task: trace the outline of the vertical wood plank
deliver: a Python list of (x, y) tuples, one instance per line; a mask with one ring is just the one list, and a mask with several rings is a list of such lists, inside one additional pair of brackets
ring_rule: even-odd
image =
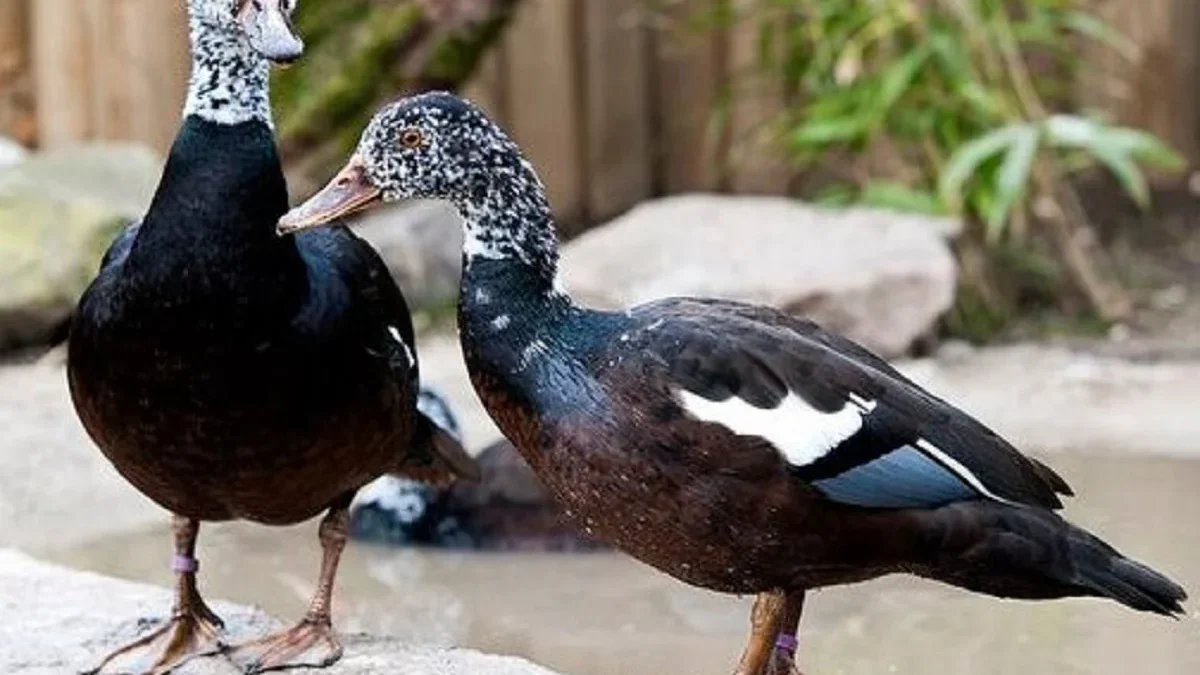
[(759, 29), (756, 21), (741, 19), (731, 30), (729, 48), (728, 86), (732, 88), (734, 98), (729, 120), (731, 144), (729, 189), (737, 194), (788, 194), (795, 174), (770, 136), (768, 123), (775, 119), (786, 107), (786, 98), (782, 86), (767, 75), (759, 72), (756, 66), (756, 53)]
[(94, 105), (97, 133), (101, 138), (130, 140), (145, 143), (161, 151), (167, 150), (178, 128), (190, 65), (185, 3), (156, 0), (104, 0), (99, 16), (93, 16), (93, 59), (102, 66), (97, 70), (100, 83)]
[(91, 102), (95, 73), (91, 63), (91, 37), (81, 7), (95, 0), (36, 0), (33, 4), (33, 66), (40, 145), (49, 149), (92, 137)]
[(1110, 112), (1124, 123), (1147, 129), (1161, 136), (1186, 155), (1193, 164), (1200, 164), (1200, 4), (1192, 0), (1124, 0), (1120, 2), (1090, 0), (1088, 9), (1129, 38), (1138, 48), (1140, 56), (1133, 64), (1117, 54), (1107, 45), (1088, 42), (1084, 44), (1085, 66), (1089, 71), (1081, 81), (1079, 95), (1080, 103)]
[(652, 193), (653, 185), (652, 166), (651, 109), (648, 99), (648, 33), (639, 13), (644, 7), (644, 0), (586, 0), (582, 5), (585, 28), (585, 68), (583, 73), (585, 101), (588, 218), (594, 222), (605, 220), (628, 209)]
[(721, 176), (720, 135), (716, 133), (715, 123), (722, 79), (722, 35), (714, 28), (695, 26), (693, 19), (708, 8), (713, 0), (685, 0), (665, 8), (666, 23), (659, 30), (656, 42), (655, 112), (659, 134), (655, 144), (663, 174), (658, 180), (667, 194), (717, 190)]
[(510, 132), (539, 170), (559, 222), (567, 228), (585, 218), (585, 199), (582, 176), (583, 165), (578, 150), (582, 144), (581, 103), (576, 93), (577, 52), (573, 47), (573, 24), (578, 8), (574, 0), (526, 0), (520, 7), (505, 37), (504, 48), (508, 71), (508, 98), (512, 103), (508, 119)]
[(34, 114), (30, 51), (32, 47), (30, 39), (29, 0), (0, 0), (0, 133), (11, 137), (21, 143), (29, 145), (36, 142), (36, 120)]
[(502, 126), (507, 128), (509, 119), (507, 95), (507, 73), (505, 51), (501, 45), (497, 45), (488, 51), (479, 63), (475, 72), (463, 88), (463, 95), (481, 108)]

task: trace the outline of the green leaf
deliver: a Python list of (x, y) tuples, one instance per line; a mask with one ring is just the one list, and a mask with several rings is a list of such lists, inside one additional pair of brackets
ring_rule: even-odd
[(1151, 166), (1171, 171), (1182, 170), (1186, 165), (1186, 160), (1153, 134), (1140, 130), (1129, 128), (1112, 128), (1106, 132), (1106, 142), (1121, 148), (1136, 159)]
[(926, 47), (911, 52), (892, 64), (883, 72), (879, 89), (879, 97), (877, 113), (881, 117), (887, 115), (890, 109), (912, 84), (918, 71), (924, 64), (930, 52)]
[(1114, 175), (1125, 192), (1143, 209), (1148, 207), (1150, 199), (1149, 190), (1145, 177), (1139, 168), (1130, 156), (1113, 147), (1105, 145), (1090, 147), (1088, 151)]
[(937, 195), (930, 191), (917, 189), (899, 183), (888, 181), (871, 181), (865, 185), (859, 199), (865, 205), (902, 212), (935, 215), (945, 215), (947, 210)]
[(1129, 62), (1136, 62), (1139, 57), (1139, 48), (1135, 42), (1099, 18), (1087, 12), (1079, 11), (1069, 11), (1062, 18), (1063, 24), (1068, 28), (1078, 33), (1110, 47)]
[(996, 200), (986, 216), (986, 236), (989, 242), (995, 243), (999, 240), (1014, 204), (1025, 194), (1040, 141), (1040, 134), (1037, 127), (1030, 125), (1018, 129), (998, 171), (996, 181)]
[(867, 126), (861, 118), (855, 117), (844, 117), (829, 119), (818, 119), (807, 122), (794, 129), (790, 135), (790, 141), (794, 147), (817, 146), (848, 142), (860, 137), (865, 133)]
[(962, 194), (964, 186), (985, 162), (1009, 146), (1024, 130), (1026, 125), (1010, 125), (991, 131), (964, 144), (955, 151), (941, 172), (938, 185), (938, 193), (942, 201), (958, 210), (964, 200)]

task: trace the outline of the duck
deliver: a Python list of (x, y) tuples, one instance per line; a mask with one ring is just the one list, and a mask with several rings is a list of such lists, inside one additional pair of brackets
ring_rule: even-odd
[(539, 174), (508, 135), (471, 102), (446, 92), (432, 92), (392, 102), (374, 115), (347, 165), (328, 186), (280, 219), (283, 236), (320, 227), (341, 215), (387, 202), (432, 198), (453, 204), (463, 221), (463, 265), (458, 316), (461, 344), (473, 386), (493, 420), (518, 449), (571, 522), (585, 532), (681, 581), (718, 592), (755, 596), (748, 639), (735, 670), (738, 675), (792, 672), (804, 599), (811, 590), (903, 572), (998, 598), (1045, 600), (1072, 597), (1108, 598), (1139, 612), (1179, 617), (1187, 592), (1172, 580), (1058, 515), (1071, 488), (1051, 467), (1022, 453), (978, 420), (904, 376), (887, 361), (840, 334), (770, 307), (704, 297), (663, 298), (619, 311), (601, 311), (576, 304), (560, 281), (555, 221)]
[[(403, 295), (374, 249), (344, 227), (281, 240), (274, 228), (289, 202), (275, 142), (267, 84), (270, 66), (299, 59), (304, 47), (291, 22), (296, 0), (188, 0), (192, 70), (182, 122), (145, 217), (121, 233), (103, 257), (98, 274), (76, 305), (68, 337), (67, 374), (75, 411), (90, 437), (126, 481), (173, 516), (175, 599), (170, 615), (147, 634), (108, 655), (90, 673), (165, 673), (194, 657), (221, 652), (248, 673), (336, 662), (343, 648), (331, 625), (330, 606), (338, 562), (347, 538), (348, 508), (358, 488), (388, 473), (436, 482), (478, 475), (478, 467), (454, 439), (416, 408), (419, 374), (412, 321)], [(196, 545), (201, 522), (243, 520), (274, 526), (295, 524), (324, 513), (318, 536), (324, 556), (310, 608), (295, 627), (242, 645), (224, 645), (220, 620), (198, 591)]]
[[(482, 474), (478, 481), (459, 480), (449, 484), (437, 485), (391, 475), (380, 477), (357, 493), (350, 507), (350, 538), (375, 544), (483, 551), (560, 552), (592, 552), (604, 547), (562, 521), (561, 514), (532, 471), (511, 442), (501, 437), (488, 444), (474, 456)], [(460, 426), (452, 405), (441, 391), (422, 384), (417, 408), (462, 443)]]

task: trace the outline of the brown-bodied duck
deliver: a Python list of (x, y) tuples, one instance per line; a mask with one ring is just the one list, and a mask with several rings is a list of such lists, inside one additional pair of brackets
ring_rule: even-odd
[(225, 651), (249, 672), (336, 661), (342, 650), (330, 620), (331, 590), (346, 536), (349, 504), (357, 489), (385, 473), (435, 480), (477, 473), (477, 468), (454, 440), (416, 410), (418, 371), (410, 314), (384, 263), (369, 246), (343, 227), (286, 238), (275, 237), (275, 223), (286, 210), (288, 198), (274, 139), (268, 95), (269, 63), (298, 59), (304, 47), (290, 24), (295, 0), (189, 0), (193, 62), (185, 115), (148, 213), (115, 241), (74, 314), (69, 341), (69, 382), (77, 413), (94, 441), (126, 480), (174, 516), (176, 600), (169, 618), (152, 632), (104, 659), (95, 672), (166, 672), (193, 656), (222, 649), (221, 622), (197, 592), (195, 546), (200, 522), (242, 519), (270, 525), (294, 524), (327, 511), (318, 531), (323, 554), (317, 589), (304, 620), (290, 630)]
[(463, 272), (459, 316), (461, 341), (474, 386), (487, 409), (577, 526), (680, 580), (715, 591), (757, 595), (749, 638), (736, 672), (741, 675), (789, 670), (805, 591), (903, 572), (1004, 598), (1047, 599), (1086, 595), (1112, 599), (1138, 611), (1178, 615), (1186, 592), (1174, 582), (1056, 515), (1069, 486), (1052, 469), (1024, 455), (980, 422), (911, 381), (866, 349), (809, 321), (765, 307), (707, 298), (668, 298), (613, 313), (576, 305), (558, 282), (556, 232), (544, 188), (535, 170), (504, 132), (471, 104), (451, 94), (431, 93), (394, 102), (373, 118), (348, 166), (327, 188), (281, 220), (281, 231), (297, 232), (382, 201), (435, 198), (454, 204), (463, 220)]

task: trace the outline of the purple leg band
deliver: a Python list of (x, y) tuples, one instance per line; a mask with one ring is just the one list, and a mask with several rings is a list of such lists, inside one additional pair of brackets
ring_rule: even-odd
[(198, 560), (192, 557), (180, 555), (176, 555), (172, 557), (171, 568), (174, 572), (181, 573), (194, 573), (198, 570), (199, 566)]
[(789, 652), (790, 654), (794, 654), (798, 647), (798, 640), (794, 635), (786, 634), (779, 634), (775, 643), (777, 648)]

